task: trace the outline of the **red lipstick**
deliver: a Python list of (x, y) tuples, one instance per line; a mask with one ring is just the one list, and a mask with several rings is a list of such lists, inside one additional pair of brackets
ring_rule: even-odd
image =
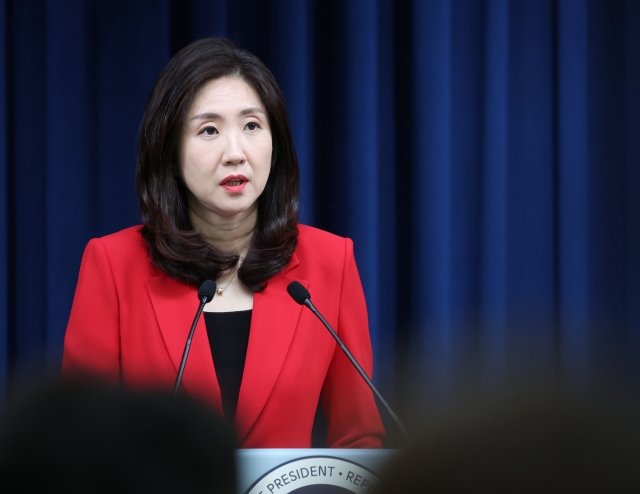
[(243, 175), (233, 175), (225, 177), (221, 182), (220, 185), (227, 190), (231, 192), (238, 192), (242, 191), (248, 182), (248, 179)]

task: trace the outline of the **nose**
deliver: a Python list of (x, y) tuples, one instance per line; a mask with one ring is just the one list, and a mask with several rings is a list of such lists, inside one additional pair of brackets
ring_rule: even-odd
[(246, 160), (246, 156), (242, 144), (242, 137), (234, 133), (232, 133), (227, 135), (227, 140), (225, 152), (223, 156), (223, 163), (227, 165), (236, 165), (243, 164)]

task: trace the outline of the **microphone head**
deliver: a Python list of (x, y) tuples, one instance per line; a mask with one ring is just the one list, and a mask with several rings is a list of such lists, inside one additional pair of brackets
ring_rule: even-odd
[(287, 286), (287, 291), (292, 298), (300, 305), (304, 304), (306, 300), (310, 299), (310, 294), (308, 290), (302, 285), (297, 281), (293, 281)]
[(215, 294), (217, 288), (215, 282), (211, 280), (205, 280), (201, 285), (198, 294), (198, 298), (202, 301), (206, 297), (205, 303), (210, 302), (213, 298)]

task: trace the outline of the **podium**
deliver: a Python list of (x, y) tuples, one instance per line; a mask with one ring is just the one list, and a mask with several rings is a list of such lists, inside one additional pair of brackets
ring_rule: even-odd
[(378, 484), (381, 473), (388, 461), (396, 454), (396, 450), (372, 449), (317, 449), (241, 449), (237, 451), (238, 483), (238, 494), (285, 494), (292, 492), (299, 494), (346, 493), (350, 492), (365, 493), (373, 492)]

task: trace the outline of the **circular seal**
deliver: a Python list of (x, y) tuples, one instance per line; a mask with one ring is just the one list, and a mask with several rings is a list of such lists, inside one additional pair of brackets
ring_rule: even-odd
[(341, 458), (326, 456), (310, 456), (293, 460), (279, 465), (263, 475), (244, 494), (338, 494), (353, 493), (368, 494), (374, 492), (379, 482), (379, 478), (372, 472), (363, 466)]

